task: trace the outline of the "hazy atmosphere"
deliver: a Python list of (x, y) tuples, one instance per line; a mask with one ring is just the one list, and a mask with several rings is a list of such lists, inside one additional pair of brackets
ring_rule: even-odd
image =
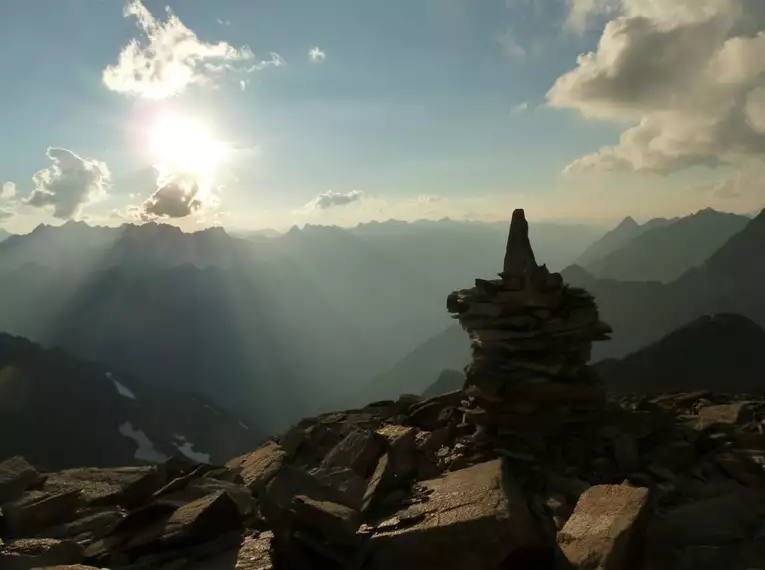
[(631, 215), (642, 218), (688, 214), (707, 206), (747, 214), (765, 205), (759, 186), (765, 124), (765, 82), (762, 78), (763, 40), (756, 33), (765, 18), (765, 9), (755, 0), (682, 0), (664, 3), (644, 0), (453, 0), (391, 1), (372, 5), (344, 0), (278, 2), (233, 0), (132, 1), (66, 0), (59, 2), (10, 2), (3, 6), (1, 72), (12, 79), (0, 93), (5, 150), (0, 156), (4, 225), (13, 232), (28, 232), (38, 224), (78, 218), (101, 226), (130, 221), (162, 220), (189, 228), (219, 225), (233, 229), (285, 228), (306, 223), (353, 225), (370, 220), (459, 219), (500, 220), (519, 203), (531, 211), (533, 219), (577, 219), (603, 224)]
[(756, 570), (765, 558), (765, 0), (0, 0), (0, 570)]

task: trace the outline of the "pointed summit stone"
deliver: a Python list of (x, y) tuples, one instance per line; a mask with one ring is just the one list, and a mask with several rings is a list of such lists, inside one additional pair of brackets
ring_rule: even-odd
[(525, 218), (525, 213), (523, 209), (517, 209), (513, 212), (507, 244), (502, 275), (504, 277), (522, 277), (530, 275), (538, 268), (529, 238), (528, 229), (528, 224)]
[(470, 336), (473, 358), (466, 370), (465, 398), (462, 402), (464, 421), (491, 429), (505, 427), (514, 430), (523, 425), (537, 435), (544, 433), (557, 437), (566, 431), (571, 421), (580, 426), (595, 425), (606, 404), (605, 393), (596, 376), (588, 366), (593, 341), (609, 340), (610, 327), (601, 321), (594, 298), (582, 289), (565, 285), (559, 273), (549, 273), (545, 265), (537, 264), (530, 242), (524, 210), (518, 209), (513, 212), (501, 280), (476, 279), (475, 287), (453, 292), (447, 299), (447, 309), (453, 313)]

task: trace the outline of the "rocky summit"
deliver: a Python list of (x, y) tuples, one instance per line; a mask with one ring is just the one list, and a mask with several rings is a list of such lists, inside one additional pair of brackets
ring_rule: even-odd
[(760, 568), (765, 557), (765, 401), (751, 397), (699, 392), (608, 399), (587, 364), (588, 343), (606, 338), (609, 329), (599, 320), (593, 299), (536, 264), (527, 236), (522, 212), (515, 212), (502, 280), (478, 282), (475, 289), (450, 295), (449, 306), (472, 335), (474, 352), (464, 389), (428, 398), (406, 395), (360, 408), (305, 419), (256, 449), (220, 465), (197, 464), (180, 456), (152, 466), (110, 469), (83, 468), (43, 473), (19, 456), (0, 463), (0, 569), (71, 568), (232, 570), (309, 569), (366, 570), (537, 570), (573, 568), (592, 570), (749, 570)]
[(528, 227), (523, 210), (516, 210), (513, 214), (501, 279), (489, 281), (477, 278), (474, 288), (455, 292), (447, 299), (447, 306), (470, 335), (473, 354), (472, 362), (467, 368), (466, 392), (468, 411), (466, 421), (498, 428), (535, 426), (549, 433), (583, 421), (603, 408), (604, 393), (596, 377), (587, 366), (593, 341), (607, 340), (612, 329), (600, 320), (593, 297), (582, 289), (566, 286), (559, 274), (549, 272), (545, 265), (538, 266), (529, 241)]

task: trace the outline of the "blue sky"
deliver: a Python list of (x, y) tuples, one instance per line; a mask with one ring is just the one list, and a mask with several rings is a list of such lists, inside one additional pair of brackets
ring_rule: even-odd
[[(39, 222), (58, 223), (72, 217), (103, 223), (156, 219), (192, 226), (220, 223), (238, 228), (288, 225), (307, 222), (350, 224), (370, 219), (435, 217), (505, 218), (513, 206), (527, 206), (532, 217), (610, 220), (628, 214), (643, 216), (684, 213), (709, 205), (723, 209), (749, 211), (765, 203), (759, 188), (759, 139), (746, 132), (735, 143), (713, 144), (681, 103), (665, 69), (641, 68), (630, 59), (650, 34), (636, 25), (643, 19), (678, 33), (661, 36), (666, 51), (692, 26), (724, 25), (728, 4), (751, 5), (745, 0), (687, 0), (688, 12), (645, 12), (646, 0), (389, 0), (385, 2), (350, 0), (129, 0), (37, 0), (0, 6), (0, 71), (5, 79), (0, 95), (0, 123), (3, 127), (0, 180), (7, 181), (2, 216), (11, 231), (27, 231)], [(167, 159), (168, 152), (147, 150), (147, 138), (168, 115), (206, 125), (207, 139), (226, 145), (227, 159), (199, 182), (169, 167), (160, 174), (149, 167)], [(140, 56), (153, 58), (151, 38), (177, 55), (174, 76), (158, 77), (151, 90), (128, 86), (129, 69), (109, 81), (104, 72), (121, 64), (120, 55), (134, 39)], [(709, 42), (709, 59), (719, 58), (730, 38), (754, 38), (760, 27), (743, 31), (731, 22), (722, 38)], [(624, 90), (616, 83), (638, 68), (652, 88)], [(755, 93), (760, 76), (751, 71), (742, 90)], [(707, 67), (708, 61), (668, 61), (667, 65)], [(577, 56), (595, 51), (593, 62), (582, 62)], [(741, 91), (725, 91), (719, 98), (735, 99)], [(167, 25), (167, 5), (179, 20)], [(614, 69), (617, 61), (632, 62), (629, 69)], [(169, 93), (157, 88), (164, 81), (174, 84)], [(45, 154), (49, 147), (64, 149), (52, 158)], [(644, 142), (646, 125), (652, 126), (650, 144)], [(624, 132), (634, 132), (633, 140), (619, 140)], [(747, 106), (747, 125), (757, 124)], [(614, 48), (613, 36), (627, 41)]]

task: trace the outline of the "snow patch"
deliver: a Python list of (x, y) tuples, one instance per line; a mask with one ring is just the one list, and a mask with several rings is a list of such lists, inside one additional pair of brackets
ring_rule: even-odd
[(185, 436), (179, 435), (172, 436), (181, 442), (173, 444), (181, 454), (195, 462), (209, 464), (210, 462), (210, 455), (200, 452), (194, 451), (194, 444), (188, 441)]
[(154, 448), (153, 442), (140, 430), (135, 429), (130, 422), (125, 422), (118, 427), (119, 434), (134, 440), (138, 446), (134, 456), (135, 459), (143, 460), (151, 462), (158, 463), (166, 461), (169, 458)]
[(239, 420), (238, 425), (239, 423), (239, 426), (246, 430), (248, 430), (250, 429), (243, 421)]
[(219, 416), (221, 415), (220, 412), (209, 405), (206, 404), (202, 407), (209, 410), (215, 414), (215, 415)]
[(130, 399), (137, 400), (135, 394), (127, 387), (121, 383), (116, 380), (111, 372), (107, 372), (106, 377), (112, 381), (118, 393), (122, 396)]

